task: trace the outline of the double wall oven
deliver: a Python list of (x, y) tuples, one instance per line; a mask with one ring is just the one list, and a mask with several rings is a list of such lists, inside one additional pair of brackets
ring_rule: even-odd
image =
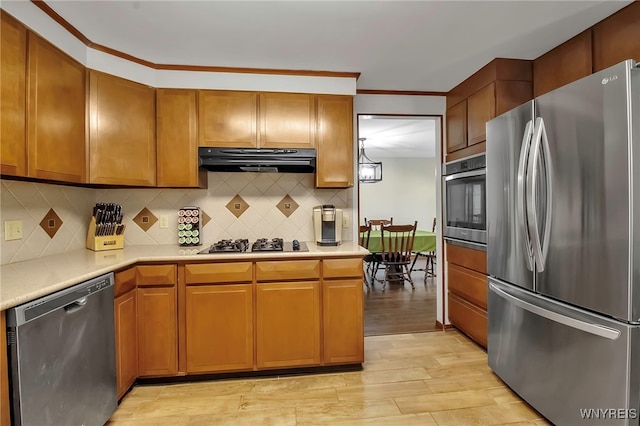
[(443, 183), (445, 195), (444, 212), (444, 235), (448, 240), (475, 245), (486, 245), (487, 239), (486, 196), (486, 160), (485, 153), (443, 164)]

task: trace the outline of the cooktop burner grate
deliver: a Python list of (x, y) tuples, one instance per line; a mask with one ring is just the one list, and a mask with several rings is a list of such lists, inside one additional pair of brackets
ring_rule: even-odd
[(251, 252), (279, 251), (283, 251), (284, 242), (282, 238), (274, 238), (270, 240), (266, 238), (261, 238), (255, 241), (252, 247)]
[(222, 240), (217, 242), (210, 247), (208, 251), (210, 253), (237, 252), (243, 252), (248, 251), (249, 243), (248, 239), (240, 239), (232, 240)]

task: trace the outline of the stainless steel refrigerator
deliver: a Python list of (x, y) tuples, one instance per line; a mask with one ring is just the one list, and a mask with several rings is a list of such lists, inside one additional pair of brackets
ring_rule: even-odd
[(487, 201), (488, 315), (488, 364), (504, 382), (550, 421), (558, 425), (593, 424), (639, 424), (640, 410), (640, 69), (634, 61), (628, 60), (543, 95), (494, 119), (487, 123)]

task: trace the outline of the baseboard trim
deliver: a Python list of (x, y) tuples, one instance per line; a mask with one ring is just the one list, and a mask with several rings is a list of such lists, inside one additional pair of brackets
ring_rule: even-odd
[(436, 320), (436, 328), (437, 328), (444, 331), (447, 330), (453, 329), (456, 327), (451, 324), (448, 324), (444, 325), (440, 322)]

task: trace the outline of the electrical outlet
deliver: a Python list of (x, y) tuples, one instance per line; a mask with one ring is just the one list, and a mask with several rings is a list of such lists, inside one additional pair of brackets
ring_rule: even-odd
[(10, 221), (4, 221), (5, 229), (5, 241), (18, 240), (23, 238), (22, 222), (21, 220), (14, 220)]
[(168, 215), (162, 215), (162, 213), (159, 217), (159, 227), (162, 229), (168, 229), (169, 225), (169, 222)]

